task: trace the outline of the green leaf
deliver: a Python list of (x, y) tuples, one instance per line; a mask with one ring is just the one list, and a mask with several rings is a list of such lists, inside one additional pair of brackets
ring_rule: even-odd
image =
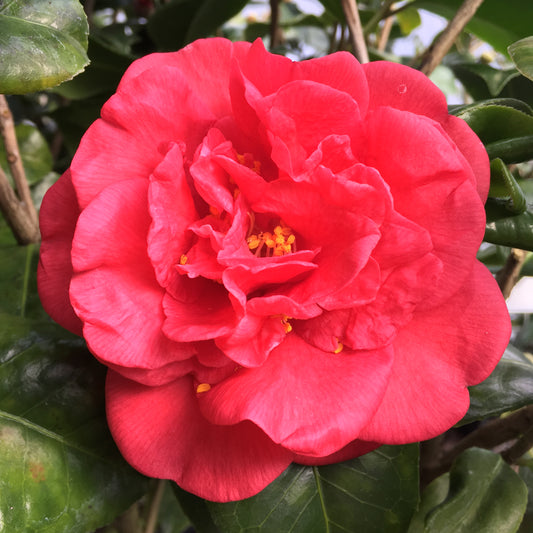
[(470, 388), (470, 408), (460, 424), (465, 424), (490, 417), (498, 416), (506, 412), (518, 409), (533, 402), (533, 364), (524, 354), (510, 344), (505, 351), (500, 361), (490, 376), (483, 382)]
[(506, 199), (504, 204), (507, 210), (513, 214), (521, 214), (527, 210), (526, 197), (520, 186), (505, 164), (501, 159), (497, 158), (490, 162), (491, 180), (489, 196), (493, 197), (504, 198)]
[(177, 50), (196, 39), (212, 35), (221, 25), (239, 12), (247, 4), (246, 0), (205, 0), (171, 0), (170, 2), (160, 5), (148, 20), (148, 33), (160, 50), (167, 51)]
[(185, 43), (189, 43), (196, 39), (212, 35), (225, 22), (240, 12), (249, 0), (225, 0), (222, 2), (219, 0), (203, 0), (200, 4), (192, 20), (185, 36)]
[(485, 64), (462, 61), (450, 61), (446, 63), (466, 89), (475, 100), (480, 100), (497, 97), (513, 79), (521, 75), (516, 69), (497, 69)]
[(103, 94), (109, 97), (114, 93), (125, 71), (132, 61), (133, 58), (109, 48), (106, 44), (91, 36), (89, 43), (88, 53), (91, 63), (83, 73), (73, 79), (62, 84), (53, 91), (69, 99), (81, 100)]
[(146, 479), (129, 467), (120, 456), (107, 430), (103, 403), (105, 370), (87, 351), (82, 340), (69, 334), (54, 324), (30, 321), (0, 313), (0, 517), (0, 532), (11, 533), (17, 531), (31, 532), (84, 533), (106, 524), (140, 497), (146, 491)]
[(533, 118), (530, 107), (516, 100), (508, 99), (494, 99), (467, 106), (454, 110), (454, 114), (466, 121), (469, 125), (485, 144), (491, 143), (505, 139), (515, 138), (533, 134)]
[(499, 200), (489, 198), (485, 206), (487, 218), (484, 240), (491, 243), (496, 244), (533, 251), (533, 213), (529, 210), (518, 215), (514, 215), (508, 211), (504, 203), (497, 201)]
[(413, 30), (421, 25), (421, 20), (420, 15), (417, 9), (411, 8), (407, 8), (397, 13), (396, 18), (399, 24), (401, 31), (403, 35), (409, 35)]
[[(36, 127), (28, 124), (19, 124), (15, 128), (20, 154), (22, 160), (28, 183), (33, 184), (41, 180), (52, 170), (53, 164), (53, 159), (46, 140)], [(9, 176), (9, 167), (7, 161), (4, 144), (0, 142), (0, 165)]]
[(498, 455), (486, 450), (474, 448), (465, 451), (457, 460), (449, 473), (434, 481), (423, 493), (421, 506), (410, 527), (408, 533), (513, 533), (517, 531), (525, 511), (527, 502), (527, 489), (520, 477)]
[[(498, 51), (505, 54), (509, 45), (518, 40), (531, 34), (531, 20), (533, 20), (533, 3), (520, 0), (506, 0), (505, 5), (499, 0), (485, 0), (465, 28), (471, 32), (490, 44)], [(428, 10), (451, 20), (459, 8), (463, 4), (463, 0), (415, 0), (411, 5), (415, 8)]]
[(75, 76), (89, 63), (86, 55), (88, 26), (82, 6), (77, 0), (12, 0), (0, 2), (0, 93), (17, 94), (31, 92), (54, 86)]
[(215, 522), (222, 531), (230, 533), (244, 532), (281, 533), (310, 533), (363, 531), (367, 533), (404, 533), (418, 502), (418, 445), (384, 446), (375, 451), (352, 460), (337, 464), (318, 467), (310, 467), (293, 464), (276, 480), (255, 497), (237, 502), (223, 504), (206, 502)]
[(533, 80), (533, 36), (529, 36), (514, 43), (508, 47), (508, 52), (519, 71), (525, 76), (531, 80)]
[(504, 163), (509, 164), (518, 163), (528, 161), (533, 158), (533, 135), (527, 135), (489, 143), (485, 146), (490, 159), (500, 158)]
[[(520, 466), (518, 473), (526, 485), (528, 489), (528, 502), (526, 512), (523, 519), (519, 529), (519, 533), (531, 533), (533, 530), (533, 470), (531, 464), (526, 465), (528, 466)], [(530, 459), (527, 463), (531, 463)]]

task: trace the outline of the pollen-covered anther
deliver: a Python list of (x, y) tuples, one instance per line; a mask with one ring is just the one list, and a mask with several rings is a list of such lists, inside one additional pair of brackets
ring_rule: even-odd
[(344, 346), (342, 342), (341, 342), (337, 339), (336, 338), (337, 346), (333, 352), (334, 354), (338, 354), (339, 353), (343, 350)]
[(293, 328), (289, 321), (289, 320), (293, 318), (286, 315), (282, 315), (280, 316), (281, 320), (281, 323), (284, 329), (287, 334), (291, 332)]
[(182, 255), (181, 256), (179, 262), (180, 265), (185, 265), (187, 263), (188, 259), (186, 255), (184, 254)]
[(206, 392), (210, 390), (211, 388), (211, 386), (207, 383), (201, 383), (197, 386), (196, 391), (197, 395), (198, 394)]
[(296, 251), (295, 244), (296, 238), (289, 227), (282, 223), (275, 227), (273, 233), (267, 232), (260, 232), (256, 234), (252, 234), (247, 237), (247, 243), (250, 250), (254, 252), (257, 257), (273, 257), (282, 256)]

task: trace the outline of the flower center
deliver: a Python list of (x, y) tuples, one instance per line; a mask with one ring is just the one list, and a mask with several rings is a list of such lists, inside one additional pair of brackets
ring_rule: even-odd
[(258, 257), (269, 257), (282, 256), (296, 251), (295, 240), (295, 236), (292, 232), (291, 228), (286, 225), (281, 221), (279, 225), (274, 228), (273, 232), (259, 232), (250, 234), (246, 239), (249, 249)]

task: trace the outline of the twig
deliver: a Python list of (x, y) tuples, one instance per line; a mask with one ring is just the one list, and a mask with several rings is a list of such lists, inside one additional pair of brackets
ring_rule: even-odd
[(369, 58), (359, 14), (356, 0), (342, 0), (342, 5), (350, 32), (354, 54), (360, 63), (369, 63)]
[(156, 529), (160, 507), (165, 487), (166, 481), (164, 480), (158, 480), (157, 485), (152, 498), (150, 502), (150, 506), (145, 529), (145, 533), (154, 533)]
[(280, 40), (279, 17), (279, 0), (270, 0), (271, 15), (270, 32), (270, 48), (271, 50), (280, 44), (281, 38)]
[(502, 268), (496, 275), (496, 279), (505, 298), (508, 298), (519, 277), (520, 271), (527, 257), (527, 252), (520, 249), (512, 248), (505, 264)]
[(460, 33), (475, 13), (484, 0), (465, 0), (441, 35), (430, 47), (423, 56), (420, 69), (424, 74), (429, 75), (440, 63), (449, 50)]
[[(454, 460), (465, 450), (472, 447), (479, 447), (487, 449), (494, 448), (514, 440), (523, 435), (525, 436), (516, 443), (517, 448), (512, 452), (514, 446), (507, 446), (507, 450), (502, 454), (506, 460), (515, 459), (515, 455), (519, 453), (519, 457), (528, 450), (530, 446), (525, 447), (532, 437), (531, 432), (533, 425), (533, 405), (529, 405), (505, 417), (492, 420), (483, 424), (477, 429), (469, 434), (450, 449), (442, 454), (434, 464), (428, 470), (425, 474), (428, 482), (449, 470)], [(520, 452), (525, 448), (524, 452)], [(509, 454), (508, 458), (505, 454)]]
[(390, 18), (390, 10), (392, 5), (396, 0), (385, 0), (382, 5), (371, 18), (365, 26), (363, 34), (366, 36), (370, 34), (381, 20), (385, 18)]
[(22, 245), (38, 242), (40, 238), (39, 227), (29, 216), (25, 205), (18, 200), (4, 172), (0, 166), (0, 210), (5, 218), (15, 237), (18, 243)]
[(383, 27), (378, 39), (377, 47), (378, 51), (383, 52), (385, 49), (392, 29), (393, 23), (393, 17), (389, 17), (385, 19)]
[(14, 193), (4, 172), (0, 171), (0, 209), (20, 244), (39, 242), (38, 216), (32, 200), (30, 190), (26, 178), (18, 147), (13, 119), (4, 95), (0, 95), (0, 134), (3, 139), (7, 160), (18, 196)]
[(38, 217), (32, 199), (19, 151), (16, 136), (13, 118), (4, 95), (0, 95), (0, 132), (4, 141), (7, 159), (11, 173), (19, 198), (27, 207), (28, 213), (37, 224)]

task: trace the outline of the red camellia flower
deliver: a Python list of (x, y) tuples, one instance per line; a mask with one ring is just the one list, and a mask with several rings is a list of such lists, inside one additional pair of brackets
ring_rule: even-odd
[(470, 402), (467, 387), (487, 378), (502, 354), (511, 330), (504, 301), (489, 271), (475, 259), (486, 225), (483, 205), (489, 188), (489, 163), (482, 144), (463, 121), (448, 114), (444, 96), (424, 75), (407, 67), (383, 61), (361, 66), (348, 52), (297, 63), (266, 52), (260, 40), (252, 44), (210, 39), (195, 42), (179, 52), (150, 55), (133, 63), (97, 121), (87, 131), (69, 169), (46, 195), (41, 212), (42, 244), (38, 283), (43, 304), (54, 320), (85, 338), (93, 354), (109, 368), (106, 390), (107, 414), (112, 434), (124, 457), (144, 475), (175, 480), (183, 489), (215, 501), (239, 500), (259, 492), (292, 462), (315, 465), (350, 459), (385, 443), (400, 444), (431, 438), (446, 430), (464, 415)]

